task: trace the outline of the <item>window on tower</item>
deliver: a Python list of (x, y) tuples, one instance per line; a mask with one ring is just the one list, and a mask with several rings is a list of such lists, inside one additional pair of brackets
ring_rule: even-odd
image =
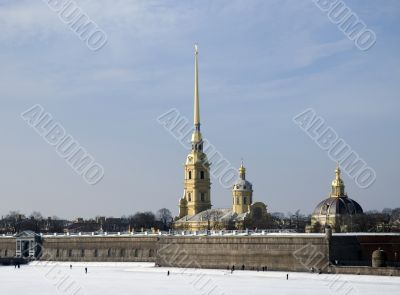
[(205, 201), (205, 193), (201, 193), (201, 201)]
[(191, 179), (192, 179), (192, 173), (190, 170), (188, 173), (188, 178)]
[(236, 200), (236, 204), (240, 204), (239, 197), (237, 197)]
[(205, 174), (204, 171), (201, 171), (200, 174), (200, 179), (204, 179), (205, 178)]
[(243, 204), (246, 204), (247, 202), (247, 197), (244, 197), (243, 202)]
[(188, 193), (188, 201), (191, 202), (191, 193)]

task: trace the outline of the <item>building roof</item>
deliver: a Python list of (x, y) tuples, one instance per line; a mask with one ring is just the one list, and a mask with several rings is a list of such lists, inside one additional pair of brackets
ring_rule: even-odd
[(233, 186), (233, 190), (248, 191), (252, 191), (252, 184), (248, 181), (246, 179), (246, 170), (244, 166), (243, 165), (243, 160), (239, 169), (239, 176), (237, 180), (235, 182)]
[(185, 216), (182, 218), (176, 221), (177, 223), (182, 222), (194, 222), (215, 221), (225, 221), (234, 220), (236, 221), (243, 220), (247, 213), (239, 214), (239, 215), (233, 212), (232, 209), (220, 208), (216, 208), (214, 209), (210, 209), (206, 210), (194, 215), (190, 216)]
[(362, 214), (363, 210), (361, 206), (355, 201), (345, 196), (340, 197), (330, 197), (320, 202), (316, 207), (313, 214), (316, 215), (335, 215), (339, 214), (344, 215), (349, 215)]
[(32, 238), (36, 236), (37, 236), (39, 235), (34, 232), (30, 230), (25, 230), (27, 231), (23, 231), (16, 234), (15, 237), (20, 238)]

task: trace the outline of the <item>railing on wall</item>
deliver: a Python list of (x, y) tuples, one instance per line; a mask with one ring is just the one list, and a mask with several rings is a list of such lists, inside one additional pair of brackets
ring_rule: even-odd
[[(102, 231), (94, 232), (80, 232), (58, 233), (47, 233), (45, 234), (41, 233), (40, 236), (45, 237), (61, 237), (70, 236), (74, 237), (79, 236), (248, 236), (271, 235), (275, 234), (290, 235), (315, 236), (322, 236), (326, 233), (299, 233), (292, 229), (265, 229), (263, 230), (207, 230), (195, 231), (181, 230), (159, 231), (151, 231), (153, 230), (134, 232), (100, 232)], [(333, 236), (342, 236), (371, 235), (379, 235), (383, 236), (387, 235), (394, 236), (400, 236), (400, 233), (333, 233)], [(1, 234), (0, 238), (5, 237), (12, 238), (17, 234)]]
[[(276, 229), (268, 229), (264, 230), (213, 230), (191, 231), (180, 230), (178, 231), (171, 230), (169, 231), (151, 231), (129, 232), (92, 232), (62, 233), (40, 234), (40, 236), (45, 237), (64, 237), (95, 236), (97, 237), (102, 236), (108, 236), (112, 237), (119, 236), (256, 236), (274, 234), (298, 234), (295, 230), (287, 229), (288, 230)], [(0, 236), (1, 237), (14, 237), (16, 234), (4, 234)], [(310, 234), (313, 235), (324, 235), (322, 234)]]

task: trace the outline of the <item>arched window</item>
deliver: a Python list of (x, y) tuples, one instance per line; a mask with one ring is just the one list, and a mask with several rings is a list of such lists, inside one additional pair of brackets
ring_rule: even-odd
[(134, 254), (135, 257), (138, 257), (138, 249), (135, 249)]
[(121, 249), (120, 252), (120, 256), (123, 257), (125, 256), (125, 249)]
[(204, 171), (201, 171), (200, 174), (200, 179), (204, 179), (205, 178), (205, 174)]
[(190, 203), (192, 199), (191, 198), (191, 193), (188, 193), (188, 200)]
[(108, 254), (107, 252), (108, 257), (111, 257), (111, 249), (108, 249)]
[(243, 202), (243, 204), (247, 204), (247, 197), (244, 197)]
[(236, 200), (236, 204), (240, 204), (239, 197), (237, 197)]
[(72, 255), (72, 250), (70, 250), (72, 249), (68, 250), (68, 256), (71, 257)]
[(192, 171), (189, 171), (188, 174), (188, 178), (191, 179), (192, 179)]
[(81, 257), (84, 257), (85, 255), (85, 250), (83, 249), (81, 249)]

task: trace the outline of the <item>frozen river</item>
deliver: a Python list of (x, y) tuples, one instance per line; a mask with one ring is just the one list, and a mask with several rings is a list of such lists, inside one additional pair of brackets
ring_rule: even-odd
[[(20, 295), (24, 294), (37, 295), (72, 294), (94, 294), (98, 295), (109, 294), (138, 294), (142, 295), (161, 294), (179, 295), (183, 294), (198, 295), (239, 294), (244, 295), (257, 294), (362, 294), (400, 294), (400, 277), (383, 277), (348, 275), (323, 275), (304, 273), (289, 273), (289, 280), (286, 279), (286, 272), (269, 272), (237, 271), (233, 273), (223, 270), (207, 270), (164, 268), (155, 268), (153, 264), (141, 263), (72, 263), (72, 269), (69, 263), (43, 263), (24, 265), (20, 269), (8, 266), (0, 266), (0, 294), (7, 294)], [(84, 273), (87, 266), (88, 274)], [(170, 275), (166, 275), (169, 269)]]

